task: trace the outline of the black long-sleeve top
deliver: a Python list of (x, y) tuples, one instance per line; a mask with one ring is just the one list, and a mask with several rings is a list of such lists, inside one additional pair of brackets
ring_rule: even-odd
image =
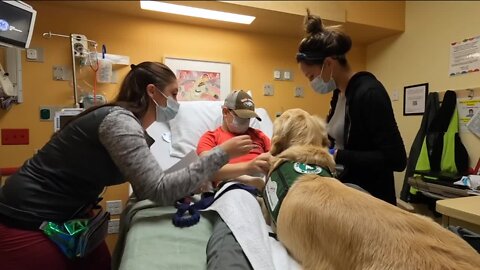
[[(344, 135), (345, 149), (337, 151), (336, 162), (343, 165), (345, 169), (339, 177), (341, 181), (357, 184), (378, 198), (393, 204), (396, 202), (393, 171), (404, 171), (406, 164), (406, 154), (404, 144), (395, 119), (390, 99), (383, 85), (378, 81), (374, 75), (368, 72), (357, 72), (350, 80), (345, 91), (346, 101), (345, 130)], [(331, 120), (340, 91), (336, 90), (332, 98), (330, 112), (326, 120)]]

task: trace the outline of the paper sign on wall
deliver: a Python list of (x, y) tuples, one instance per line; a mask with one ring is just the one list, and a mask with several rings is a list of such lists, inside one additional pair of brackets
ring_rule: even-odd
[(467, 128), (474, 134), (480, 138), (480, 111), (477, 111), (477, 112), (470, 120), (467, 124)]
[(464, 132), (468, 131), (467, 127), (467, 123), (471, 120), (476, 113), (480, 112), (480, 98), (458, 98), (457, 101), (458, 115), (459, 119), (460, 131)]
[(452, 76), (480, 71), (480, 36), (476, 36), (478, 37), (468, 38), (463, 40), (459, 42), (452, 42), (450, 48), (450, 58), (449, 75)]

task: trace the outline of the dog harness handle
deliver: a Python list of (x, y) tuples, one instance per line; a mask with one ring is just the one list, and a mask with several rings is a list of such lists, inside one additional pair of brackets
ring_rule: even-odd
[[(176, 202), (177, 211), (172, 218), (173, 224), (177, 227), (189, 227), (194, 225), (198, 223), (200, 219), (200, 210), (206, 209), (211, 205), (224, 194), (231, 190), (237, 189), (241, 189), (247, 191), (256, 197), (258, 194), (258, 190), (254, 187), (239, 183), (236, 183), (229, 186), (224, 190), (215, 198), (215, 193), (205, 193), (202, 195), (202, 199), (195, 203), (191, 203), (190, 200), (183, 199)], [(187, 211), (191, 215), (185, 216)]]

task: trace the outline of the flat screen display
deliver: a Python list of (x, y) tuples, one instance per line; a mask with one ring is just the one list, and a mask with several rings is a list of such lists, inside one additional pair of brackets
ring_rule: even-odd
[(36, 11), (29, 7), (14, 1), (0, 1), (0, 43), (23, 48), (28, 48), (33, 30), (33, 26), (36, 14)]

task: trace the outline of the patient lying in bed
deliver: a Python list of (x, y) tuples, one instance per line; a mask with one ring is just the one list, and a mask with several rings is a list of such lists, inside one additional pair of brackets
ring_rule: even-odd
[[(270, 139), (261, 130), (250, 127), (251, 118), (255, 118), (260, 121), (262, 120), (255, 111), (255, 106), (251, 97), (245, 92), (241, 90), (230, 93), (225, 100), (221, 109), (222, 119), (222, 125), (214, 130), (208, 131), (200, 138), (197, 148), (197, 154), (201, 156), (205, 154), (212, 149), (235, 136), (242, 135), (249, 135), (252, 140), (254, 145), (248, 154), (231, 160), (229, 164), (225, 165), (215, 176), (215, 186), (224, 181), (234, 179), (243, 183), (255, 186), (259, 189), (263, 189), (264, 184), (263, 177), (257, 177), (265, 175), (269, 168), (268, 161), (269, 157), (268, 153), (270, 149)], [(205, 191), (205, 186), (199, 191)]]
[[(221, 109), (222, 117), (222, 125), (214, 130), (208, 131), (200, 138), (197, 148), (197, 154), (201, 156), (205, 154), (218, 145), (236, 136), (243, 135), (249, 135), (252, 140), (254, 145), (248, 154), (238, 158), (230, 160), (230, 163), (224, 166), (215, 176), (214, 186), (217, 187), (222, 182), (232, 180), (256, 187), (259, 190), (263, 190), (264, 184), (264, 180), (263, 176), (268, 172), (269, 166), (269, 161), (270, 140), (261, 130), (250, 127), (250, 119), (255, 118), (261, 122), (261, 118), (255, 113), (255, 106), (251, 97), (243, 91), (234, 91), (227, 96)], [(244, 269), (253, 269), (253, 268), (227, 224), (218, 216), (214, 223), (212, 236), (209, 241), (207, 247), (207, 259), (208, 269), (230, 269), (233, 267)], [(197, 192), (204, 192), (210, 189), (208, 180)]]
[[(213, 211), (202, 212), (200, 222), (194, 226), (182, 228), (175, 227), (172, 223), (171, 217), (177, 210), (173, 207), (159, 207), (146, 200), (135, 204), (132, 211), (128, 211), (129, 217), (121, 220), (129, 222), (125, 226), (127, 234), (123, 234), (126, 244), (124, 253), (122, 243), (116, 257), (121, 259), (121, 270), (138, 269), (210, 269), (216, 265), (212, 255), (215, 248), (215, 239), (223, 240), (233, 236), (242, 248), (236, 250), (245, 254), (236, 254), (249, 258), (243, 261), (245, 265), (255, 269), (266, 269), (289, 270), (296, 269), (286, 251), (279, 243), (269, 236), (260, 208), (255, 197), (245, 191), (233, 190), (221, 198), (211, 206), (222, 218), (225, 224), (218, 224), (209, 216)], [(168, 124), (156, 123), (149, 127), (148, 132), (156, 141), (151, 148), (152, 153), (163, 168), (167, 169), (176, 163), (197, 147), (200, 137), (209, 130), (213, 130), (222, 125), (223, 117), (222, 111), (223, 101), (191, 101), (182, 103), (177, 117)], [(262, 108), (256, 108), (255, 112), (263, 121), (251, 117), (250, 128), (261, 130), (267, 137), (269, 143), (272, 132), (272, 123), (266, 110)], [(233, 269), (222, 264), (216, 264), (217, 269)], [(249, 233), (242, 233), (241, 228), (247, 228)], [(233, 219), (225, 218), (225, 214), (231, 214)], [(225, 260), (222, 249), (220, 257), (223, 262)], [(262, 152), (267, 152), (270, 148), (263, 148)], [(226, 223), (229, 230), (223, 230)], [(252, 178), (247, 175), (239, 178)], [(206, 253), (207, 246), (211, 253)], [(261, 179), (261, 187), (263, 187), (263, 179)], [(211, 238), (212, 230), (215, 236)], [(241, 206), (237, 201), (242, 201)], [(211, 242), (207, 245), (210, 238)], [(271, 267), (262, 267), (266, 265)]]

